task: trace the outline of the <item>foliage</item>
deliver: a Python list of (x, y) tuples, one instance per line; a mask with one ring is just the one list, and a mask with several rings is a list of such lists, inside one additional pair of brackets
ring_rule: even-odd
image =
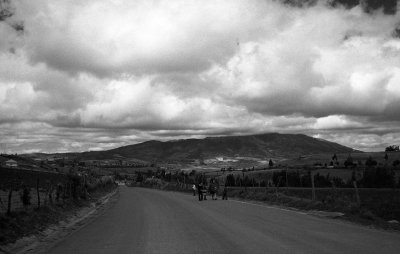
[(269, 161), (269, 167), (273, 167), (274, 165), (273, 161), (272, 160), (271, 158)]
[(362, 187), (369, 188), (387, 188), (394, 187), (395, 185), (395, 175), (393, 171), (385, 168), (367, 168), (364, 174), (364, 176), (360, 181)]
[(141, 182), (145, 179), (144, 178), (141, 172), (137, 172), (137, 175), (136, 182)]
[(344, 165), (346, 168), (349, 167), (355, 167), (356, 165), (357, 164), (353, 163), (353, 159), (350, 154), (346, 160), (345, 159)]
[(377, 161), (376, 161), (370, 156), (369, 156), (365, 163), (366, 166), (369, 167), (375, 166), (377, 165)]
[(389, 146), (385, 148), (385, 152), (388, 152), (399, 151), (399, 146), (397, 145), (393, 145)]

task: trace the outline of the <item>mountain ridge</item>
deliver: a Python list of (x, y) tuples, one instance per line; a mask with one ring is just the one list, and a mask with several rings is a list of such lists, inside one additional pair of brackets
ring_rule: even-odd
[(351, 148), (329, 141), (315, 138), (302, 134), (293, 134), (266, 133), (261, 134), (238, 136), (230, 136), (208, 137), (201, 139), (186, 139), (163, 141), (151, 140), (136, 144), (124, 146), (104, 151), (94, 151), (79, 153), (77, 155), (80, 160), (101, 159), (112, 159), (117, 157), (131, 159), (137, 159), (147, 161), (177, 161), (200, 160), (219, 157), (252, 157), (261, 159), (274, 158), (290, 158), (297, 157), (301, 155), (323, 153), (343, 153), (360, 152)]

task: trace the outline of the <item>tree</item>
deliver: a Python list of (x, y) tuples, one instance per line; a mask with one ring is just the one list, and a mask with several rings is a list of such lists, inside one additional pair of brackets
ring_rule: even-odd
[(385, 148), (385, 152), (388, 152), (399, 151), (399, 146), (397, 145), (393, 145), (389, 146)]
[(271, 158), (269, 161), (269, 167), (273, 167), (274, 165), (273, 161), (272, 160)]
[(226, 181), (226, 186), (235, 186), (235, 179), (233, 175), (234, 174), (229, 174), (228, 176), (227, 174)]
[(388, 154), (386, 152), (384, 157), (385, 161), (389, 160), (388, 159)]
[(345, 160), (344, 165), (346, 167), (353, 167), (354, 165), (353, 160), (350, 154), (349, 154), (348, 158)]
[(142, 182), (143, 181), (143, 177), (141, 173), (142, 172), (137, 172), (137, 175), (136, 182)]
[(377, 161), (373, 160), (371, 156), (368, 156), (370, 157), (366, 160), (365, 165), (368, 167), (375, 166), (377, 165)]

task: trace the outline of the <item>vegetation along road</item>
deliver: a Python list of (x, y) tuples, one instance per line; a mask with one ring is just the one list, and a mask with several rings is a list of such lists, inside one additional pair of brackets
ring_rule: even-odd
[(193, 196), (181, 193), (171, 192), (140, 188), (130, 188), (121, 186), (119, 201), (105, 213), (89, 224), (71, 235), (47, 251), (47, 253), (195, 253), (330, 253), (400, 253), (400, 234), (368, 228), (332, 219), (315, 217), (304, 213), (232, 200), (224, 201), (220, 199), (215, 201), (211, 200), (199, 202)]

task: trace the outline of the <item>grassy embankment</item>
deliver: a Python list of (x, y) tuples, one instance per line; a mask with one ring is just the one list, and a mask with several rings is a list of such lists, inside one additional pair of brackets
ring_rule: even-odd
[[(73, 191), (83, 189), (81, 183), (74, 187), (71, 182), (71, 177), (64, 174), (57, 174), (49, 172), (31, 171), (13, 169), (9, 170), (2, 168), (0, 171), (0, 189), (8, 193), (11, 186), (13, 189), (13, 199), (11, 212), (8, 214), (4, 208), (0, 216), (0, 245), (4, 245), (12, 243), (21, 238), (41, 231), (53, 224), (55, 224), (75, 214), (81, 209), (87, 207), (115, 189), (114, 183), (108, 184), (101, 184), (90, 186), (84, 196), (82, 191), (74, 195)], [(52, 201), (48, 197), (48, 186), (52, 184), (54, 185), (62, 183), (66, 191), (61, 194), (58, 200), (53, 196)], [(21, 186), (26, 186), (30, 188), (31, 203), (28, 205), (22, 205), (21, 196)], [(48, 199), (42, 199), (39, 205), (35, 198), (37, 194), (34, 187), (37, 183), (37, 179), (40, 179), (39, 189), (41, 198), (46, 197)], [(7, 200), (2, 196), (2, 206), (7, 205)]]
[[(270, 205), (283, 206), (308, 211), (316, 211), (339, 212), (344, 214), (342, 218), (366, 225), (377, 226), (381, 228), (400, 230), (400, 225), (397, 223), (388, 223), (388, 221), (396, 220), (400, 222), (400, 189), (358, 189), (360, 199), (360, 203), (357, 201), (355, 189), (347, 188), (340, 189), (338, 188), (316, 188), (315, 193), (315, 200), (312, 200), (312, 188), (287, 188), (283, 187), (279, 188), (255, 188), (249, 187), (245, 188), (235, 187), (228, 187), (228, 198), (232, 198), (251, 201), (264, 202)], [(176, 191), (192, 193), (191, 186), (182, 184), (164, 182), (155, 185), (147, 184), (139, 184), (135, 186), (156, 188), (168, 191)], [(220, 196), (222, 191), (220, 188), (219, 194)]]

